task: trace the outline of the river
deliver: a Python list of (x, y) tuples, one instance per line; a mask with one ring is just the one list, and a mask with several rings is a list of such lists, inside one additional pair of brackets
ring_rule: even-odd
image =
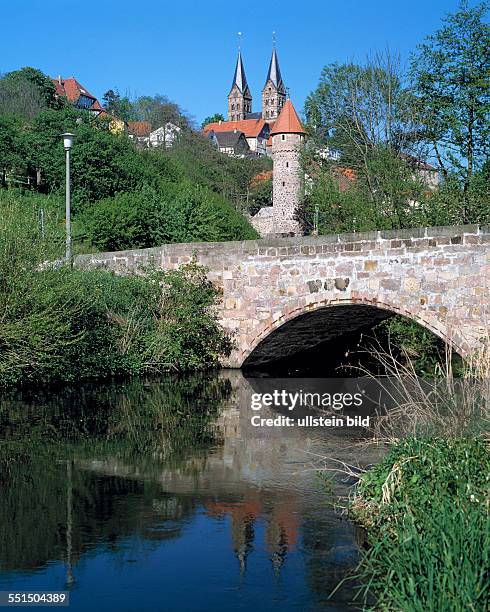
[(23, 391), (3, 395), (0, 401), (0, 591), (69, 591), (71, 610), (202, 612), (222, 610), (336, 611), (362, 609), (354, 600), (356, 583), (349, 579), (329, 598), (334, 588), (356, 567), (362, 535), (333, 505), (338, 496), (348, 495), (352, 482), (335, 473), (328, 487), (317, 471), (325, 457), (363, 465), (375, 463), (381, 451), (358, 441), (363, 431), (353, 428), (256, 429), (250, 425), (250, 397), (265, 381), (244, 378), (240, 371), (225, 371), (215, 374), (83, 385), (51, 391)]

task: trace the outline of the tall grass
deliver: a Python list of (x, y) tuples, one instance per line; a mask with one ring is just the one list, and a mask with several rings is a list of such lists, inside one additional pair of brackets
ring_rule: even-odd
[[(399, 351), (390, 346), (386, 349), (376, 346), (371, 346), (371, 353), (384, 371), (385, 377), (376, 378), (391, 406), (386, 412), (381, 412), (374, 421), (374, 434), (379, 439), (394, 441), (407, 436), (439, 435), (447, 437), (456, 436), (474, 436), (487, 435), (490, 430), (490, 332), (486, 331), (486, 336), (480, 339), (480, 345), (466, 360), (461, 371), (453, 372), (451, 351), (447, 346), (445, 358), (434, 377), (419, 377), (410, 354), (402, 351), (402, 358), (397, 357)], [(366, 371), (367, 376), (374, 376)]]
[(365, 602), (369, 594), (376, 596), (377, 609), (422, 612), (457, 612), (465, 610), (486, 611), (490, 603), (490, 456), (488, 445), (483, 440), (426, 438), (422, 439), (410, 438), (396, 443), (382, 462), (364, 474), (359, 482), (352, 508), (353, 517), (368, 529), (369, 549), (364, 555), (360, 566)]
[(433, 378), (421, 378), (409, 353), (390, 348), (372, 347), (372, 353), (387, 376), (376, 378), (392, 406), (382, 411), (374, 421), (375, 438), (389, 443), (389, 452), (379, 464), (360, 474), (350, 509), (351, 517), (367, 529), (368, 544), (358, 569), (363, 586), (360, 592), (367, 610), (367, 601), (376, 601), (375, 609), (417, 612), (484, 612), (490, 608), (490, 336), (481, 339), (480, 348), (467, 358), (461, 371), (453, 372), (451, 351), (447, 349), (445, 361)]

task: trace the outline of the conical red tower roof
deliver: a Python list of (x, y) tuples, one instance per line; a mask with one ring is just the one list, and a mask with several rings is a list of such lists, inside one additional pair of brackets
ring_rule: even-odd
[(272, 135), (283, 133), (289, 133), (306, 134), (295, 109), (290, 99), (287, 99), (275, 123), (271, 132)]

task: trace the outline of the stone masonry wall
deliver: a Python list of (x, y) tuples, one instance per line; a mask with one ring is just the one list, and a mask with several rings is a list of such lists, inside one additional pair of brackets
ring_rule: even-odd
[(299, 154), (299, 148), (303, 141), (303, 136), (298, 134), (278, 134), (273, 136), (272, 152), (273, 160), (273, 207), (265, 207), (249, 220), (262, 237), (277, 235), (297, 235), (301, 232), (299, 224), (294, 217), (300, 202), (302, 187), (301, 172)]
[(82, 268), (105, 268), (121, 273), (130, 273), (150, 264), (162, 269), (175, 268), (193, 258), (210, 269), (208, 277), (224, 290), (220, 318), (226, 329), (233, 334), (237, 346), (226, 365), (240, 367), (256, 346), (285, 323), (293, 321), (299, 316), (336, 306), (364, 305), (404, 315), (418, 322), (452, 344), (463, 355), (469, 354), (489, 332), (490, 320), (490, 227), (461, 226), (409, 230), (221, 243), (202, 243), (167, 245), (150, 249), (77, 256), (75, 265)]

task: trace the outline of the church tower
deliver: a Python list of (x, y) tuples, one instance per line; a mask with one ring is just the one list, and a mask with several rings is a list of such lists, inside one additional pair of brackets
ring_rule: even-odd
[(240, 50), (239, 49), (237, 61), (231, 89), (228, 98), (228, 121), (239, 121), (245, 119), (246, 115), (252, 112), (252, 96), (247, 81)]
[(286, 89), (281, 74), (276, 49), (274, 45), (265, 84), (262, 93), (262, 118), (267, 121), (275, 121), (278, 117), (286, 101)]

